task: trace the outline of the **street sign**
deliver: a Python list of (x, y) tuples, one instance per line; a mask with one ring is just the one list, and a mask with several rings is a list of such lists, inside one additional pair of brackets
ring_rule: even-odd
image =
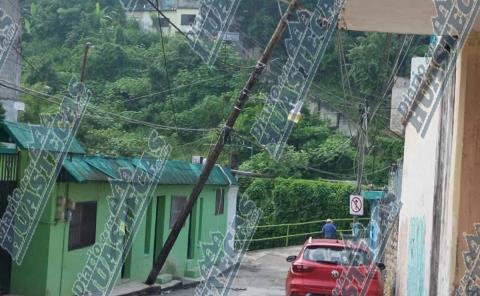
[(364, 201), (362, 196), (352, 195), (350, 197), (350, 214), (352, 215), (359, 216), (363, 216), (364, 214)]

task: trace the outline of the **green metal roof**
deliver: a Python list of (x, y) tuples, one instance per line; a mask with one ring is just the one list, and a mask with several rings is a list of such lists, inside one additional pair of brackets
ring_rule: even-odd
[[(199, 164), (194, 164), (182, 161), (173, 160), (167, 162), (165, 169), (160, 181), (160, 184), (196, 184), (197, 180), (201, 173), (203, 165)], [(216, 165), (212, 171), (206, 184), (223, 185), (236, 184), (236, 180), (231, 173), (230, 169), (226, 168)]]
[[(74, 138), (71, 146), (69, 152), (75, 154), (82, 154), (72, 156), (65, 159), (63, 166), (64, 170), (69, 176), (64, 180), (73, 180), (77, 182), (95, 181), (102, 182), (106, 182), (110, 179), (120, 179), (119, 170), (125, 168), (132, 171), (137, 168), (144, 169), (140, 162), (139, 158), (116, 157), (100, 156), (87, 156), (85, 151), (81, 144)], [(194, 164), (182, 161), (172, 160), (174, 161), (167, 161), (163, 174), (159, 180), (159, 184), (170, 185), (195, 185), (202, 171), (203, 165), (199, 164)], [(21, 149), (42, 149), (40, 142), (33, 142), (32, 136), (32, 132), (46, 135), (49, 131), (48, 127), (37, 125), (30, 125), (23, 123), (17, 123), (5, 121), (0, 123), (0, 127), (12, 138)], [(208, 185), (230, 185), (237, 184), (236, 179), (228, 168), (216, 165), (212, 171), (207, 182)], [(47, 143), (45, 150), (59, 152), (57, 148), (52, 144)], [(54, 128), (57, 134), (67, 133), (67, 129)]]
[(108, 182), (108, 176), (90, 165), (86, 161), (78, 157), (69, 159), (65, 159), (63, 166), (64, 169), (70, 174), (74, 181), (78, 182), (93, 181), (101, 181)]
[(119, 169), (124, 168), (134, 171), (135, 167), (132, 162), (132, 159), (126, 158), (114, 157), (94, 156), (90, 156), (85, 158), (85, 162), (86, 162), (91, 166), (100, 171), (109, 177), (115, 179), (120, 179)]
[(17, 150), (15, 149), (4, 147), (0, 146), (0, 154), (17, 154)]
[[(93, 181), (106, 182), (111, 178), (119, 179), (119, 168), (126, 168), (133, 171), (138, 167), (142, 168), (139, 164), (139, 158), (112, 157), (96, 156), (80, 156), (67, 159), (64, 164), (64, 168), (73, 179), (74, 181), (79, 182)], [(194, 185), (197, 181), (203, 166), (200, 164), (192, 164), (187, 162), (175, 160), (168, 160), (163, 173), (159, 180), (159, 184), (168, 185)], [(208, 185), (216, 185), (225, 186), (238, 184), (236, 179), (228, 168), (216, 165), (211, 174), (207, 182)]]
[[(60, 152), (58, 148), (53, 144), (47, 142), (45, 147), (41, 147), (42, 143), (38, 142), (34, 142), (32, 136), (32, 132), (40, 134), (47, 135), (49, 131), (48, 127), (37, 125), (29, 125), (24, 123), (20, 123), (5, 121), (3, 121), (0, 125), (9, 135), (16, 143), (20, 148), (24, 150), (29, 149), (41, 149), (49, 151)], [(86, 152), (80, 143), (74, 138), (70, 147), (69, 152), (79, 154), (85, 154)], [(66, 134), (68, 130), (59, 128), (54, 128), (56, 134)]]

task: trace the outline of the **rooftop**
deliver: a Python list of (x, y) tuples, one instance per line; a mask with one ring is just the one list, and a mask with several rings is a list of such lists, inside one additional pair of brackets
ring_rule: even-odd
[[(65, 160), (63, 166), (63, 170), (61, 178), (62, 181), (71, 181), (79, 183), (88, 182), (106, 182), (110, 179), (115, 179), (120, 180), (121, 178), (119, 173), (120, 169), (127, 169), (132, 172), (138, 169), (143, 170), (139, 158), (113, 157), (102, 156), (77, 156)], [(161, 176), (158, 180), (158, 184), (167, 185), (195, 185), (201, 173), (203, 166), (202, 164), (194, 164), (178, 160), (168, 160), (165, 164), (165, 168)], [(212, 171), (206, 185), (217, 185), (222, 186), (237, 185), (236, 179), (231, 172), (229, 168), (218, 165), (216, 165)]]
[[(118, 157), (99, 155), (87, 155), (83, 146), (73, 137), (68, 156), (64, 161), (62, 170), (60, 176), (60, 181), (64, 181), (81, 183), (86, 182), (107, 182), (111, 179), (121, 180), (120, 170), (126, 169), (132, 172), (138, 169), (145, 171), (143, 166), (139, 157)], [(45, 150), (55, 152), (61, 152), (61, 148), (50, 142), (43, 143), (41, 137), (49, 134), (66, 135), (67, 130), (59, 128), (51, 128), (39, 125), (33, 125), (5, 121), (0, 123), (0, 142), (16, 143), (17, 149), (24, 150), (32, 149), (41, 150)], [(165, 168), (161, 177), (158, 181), (159, 184), (170, 185), (195, 185), (202, 171), (203, 165), (177, 160), (168, 160), (165, 164)], [(237, 184), (236, 178), (233, 175), (230, 168), (216, 165), (212, 171), (206, 185), (216, 185), (225, 186)], [(0, 153), (5, 154), (9, 154), (16, 153), (16, 149), (8, 148), (1, 148)], [(35, 133), (37, 140), (34, 140)]]
[[(179, 9), (198, 9), (200, 6), (200, 0), (159, 0), (159, 6), (162, 11), (169, 11)], [(137, 4), (135, 8), (135, 11), (155, 11), (155, 10), (147, 0), (138, 0)]]
[[(56, 146), (54, 142), (48, 142), (41, 141), (41, 137), (49, 134), (54, 135), (58, 135), (61, 137), (66, 137), (68, 132), (66, 129), (56, 128), (50, 128), (45, 126), (22, 123), (4, 121), (0, 123), (0, 142), (15, 142), (21, 150), (33, 149), (44, 150), (55, 152), (61, 152), (63, 147)], [(73, 137), (69, 150), (70, 153), (81, 154), (85, 154), (86, 152), (82, 145)], [(35, 135), (36, 139), (32, 136)]]

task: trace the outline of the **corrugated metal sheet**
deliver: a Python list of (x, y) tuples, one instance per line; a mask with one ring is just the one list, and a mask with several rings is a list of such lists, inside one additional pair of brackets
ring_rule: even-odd
[(19, 152), (16, 149), (12, 148), (0, 147), (0, 154), (16, 154)]
[[(139, 166), (139, 158), (122, 158), (95, 156), (87, 156), (85, 157), (76, 157), (66, 160), (64, 164), (64, 168), (73, 178), (77, 182), (95, 181), (106, 182), (110, 178), (119, 179), (119, 168), (126, 168), (133, 171)], [(167, 161), (164, 172), (159, 181), (159, 184), (168, 185), (194, 185), (197, 181), (202, 169), (202, 164), (192, 164), (187, 162), (174, 160)], [(212, 185), (217, 185), (226, 186), (238, 183), (228, 168), (224, 168), (217, 165), (213, 170), (208, 180), (207, 184)]]
[[(44, 135), (47, 135), (49, 130), (47, 127), (38, 125), (30, 125), (23, 123), (16, 123), (12, 122), (4, 121), (1, 125), (12, 138), (21, 149), (41, 149), (42, 142), (34, 142), (32, 136), (32, 132)], [(74, 138), (72, 142), (71, 146), (69, 150), (70, 153), (82, 154), (86, 153), (82, 145)], [(49, 151), (58, 152), (62, 152), (55, 145), (51, 143), (47, 143), (43, 149)], [(60, 134), (66, 134), (67, 130), (65, 129), (55, 128), (55, 133)]]
[[(123, 168), (134, 171), (138, 166), (143, 169), (139, 164), (139, 158), (114, 157), (100, 156), (86, 156), (85, 151), (81, 144), (74, 138), (69, 152), (83, 155), (70, 157), (65, 160), (63, 167), (68, 174), (77, 182), (95, 181), (106, 182), (109, 178), (120, 179), (119, 170)], [(193, 164), (188, 162), (171, 160), (167, 162), (162, 176), (159, 181), (159, 184), (170, 185), (195, 185), (202, 171), (203, 165), (199, 164)], [(41, 143), (32, 141), (32, 133), (48, 134), (48, 128), (44, 126), (34, 125), (30, 126), (24, 123), (17, 123), (5, 121), (1, 124), (4, 129), (13, 139), (21, 149), (41, 149)], [(228, 185), (237, 184), (236, 179), (228, 168), (216, 165), (206, 183), (210, 185)], [(57, 148), (52, 144), (47, 143), (45, 150), (59, 152)], [(61, 133), (67, 133), (65, 129), (55, 128), (56, 132)]]
[(132, 159), (127, 158), (113, 157), (94, 156), (90, 156), (85, 158), (85, 160), (88, 164), (102, 172), (112, 178), (116, 179), (120, 179), (120, 175), (119, 170), (123, 168), (133, 171), (135, 168), (132, 162)]
[[(180, 161), (168, 161), (164, 172), (160, 181), (161, 184), (186, 184), (191, 185), (196, 183), (201, 173), (203, 165), (199, 164), (194, 164), (186, 162)], [(229, 185), (231, 181), (227, 177), (222, 171), (218, 165), (212, 171), (206, 184), (223, 185)], [(228, 169), (224, 170), (225, 172), (229, 171)]]
[(74, 180), (78, 182), (93, 181), (104, 181), (104, 182), (108, 181), (108, 176), (100, 171), (96, 169), (87, 163), (84, 159), (75, 157), (75, 158), (65, 160), (63, 166), (66, 171), (72, 176)]

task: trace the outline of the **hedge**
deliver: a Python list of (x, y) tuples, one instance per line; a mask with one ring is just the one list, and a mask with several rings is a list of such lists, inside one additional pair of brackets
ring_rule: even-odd
[[(335, 182), (323, 180), (311, 180), (278, 178), (273, 180), (267, 180), (261, 179), (253, 181), (245, 192), (256, 204), (263, 212), (263, 215), (259, 225), (272, 225), (296, 223), (339, 218), (349, 218), (349, 196), (355, 189), (355, 185), (351, 182)], [(254, 239), (282, 236), (286, 235), (286, 227), (258, 229)], [(272, 241), (252, 242), (249, 250), (265, 248), (281, 247), (285, 246), (285, 238)], [(295, 234), (312, 232), (316, 231), (320, 232), (323, 223), (319, 223), (312, 225), (303, 225), (290, 227), (290, 234)], [(299, 236), (294, 239), (290, 239), (289, 245), (302, 244), (309, 236)], [(350, 222), (336, 222), (337, 229), (350, 229)], [(368, 217), (368, 209), (367, 209), (364, 217)]]

